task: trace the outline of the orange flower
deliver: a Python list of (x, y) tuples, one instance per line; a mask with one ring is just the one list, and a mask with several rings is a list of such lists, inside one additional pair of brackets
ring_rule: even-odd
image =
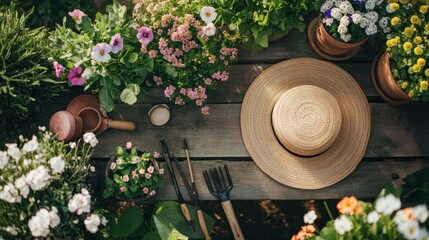
[(315, 229), (314, 225), (306, 225), (301, 227), (302, 231), (306, 232), (307, 233), (314, 233), (316, 231), (316, 227)]
[(337, 208), (341, 214), (361, 214), (363, 211), (362, 207), (359, 203), (356, 197), (352, 196), (353, 197), (345, 197), (337, 204)]
[(303, 240), (314, 235), (314, 233), (316, 230), (316, 228), (312, 225), (304, 225), (306, 226), (302, 226), (300, 231), (295, 235), (292, 236), (291, 240)]

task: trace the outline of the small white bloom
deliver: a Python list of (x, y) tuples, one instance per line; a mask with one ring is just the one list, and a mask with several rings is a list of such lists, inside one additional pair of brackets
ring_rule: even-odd
[(101, 218), (101, 224), (104, 226), (106, 226), (108, 222), (108, 221), (103, 215)]
[(341, 10), (342, 14), (351, 14), (355, 11), (354, 10), (350, 2), (346, 1), (342, 1), (339, 5), (339, 9)]
[(349, 21), (349, 17), (347, 15), (343, 15), (345, 16), (341, 17), (340, 21), (340, 25), (348, 26), (350, 22)]
[(7, 152), (4, 151), (0, 151), (0, 169), (2, 169), (7, 165), (9, 161), (9, 156), (8, 158)]
[(429, 231), (428, 233), (427, 229), (423, 228), (421, 229), (420, 230), (418, 236), (417, 235), (416, 240), (428, 240), (429, 238)]
[(89, 213), (90, 211), (91, 196), (90, 196), (88, 191), (84, 188), (83, 188), (80, 193), (75, 194), (72, 199), (70, 199), (68, 203), (68, 207), (69, 211), (73, 213), (75, 212), (79, 215), (81, 215), (83, 213)]
[(365, 6), (366, 10), (373, 10), (375, 8), (376, 2), (372, 0), (368, 0), (365, 2)]
[(88, 132), (83, 135), (83, 139), (85, 143), (89, 143), (92, 147), (94, 147), (98, 144), (98, 140), (95, 135), (94, 133)]
[(70, 142), (69, 145), (71, 149), (77, 148), (76, 147), (76, 142)]
[(49, 234), (50, 230), (49, 228), (50, 222), (50, 218), (48, 210), (44, 208), (42, 208), (37, 212), (35, 216), (32, 216), (28, 223), (28, 226), (31, 232), (34, 237), (45, 237)]
[(429, 213), (426, 205), (422, 204), (420, 205), (418, 205), (413, 208), (413, 213), (415, 217), (420, 223), (424, 223), (428, 219)]
[(204, 26), (203, 29), (203, 33), (208, 36), (213, 36), (215, 34), (216, 30), (216, 28), (213, 23), (209, 23), (209, 24), (206, 25), (208, 26)]
[(90, 170), (91, 172), (95, 172), (95, 170), (96, 170), (94, 166), (90, 166)]
[(19, 148), (18, 149), (17, 144), (6, 144), (6, 145), (8, 148), (7, 152), (13, 159), (18, 160), (19, 160), (21, 156), (21, 152)]
[(321, 13), (325, 13), (328, 9), (333, 7), (333, 2), (331, 1), (326, 1), (325, 3), (321, 5), (320, 11)]
[(380, 198), (376, 201), (375, 206), (376, 211), (384, 215), (389, 215), (393, 213), (395, 211), (401, 208), (401, 203), (400, 199), (396, 197), (392, 194), (389, 194), (385, 196)]
[(54, 157), (49, 160), (50, 165), (51, 169), (52, 167), (53, 173), (62, 173), (64, 170), (65, 165), (65, 161), (63, 160), (61, 156), (56, 156), (58, 157)]
[(30, 185), (31, 189), (35, 191), (41, 190), (43, 188), (49, 185), (50, 176), (48, 171), (44, 166), (40, 166), (36, 169), (31, 170), (28, 174), (27, 174), (25, 179), (28, 185)]
[(370, 22), (368, 26), (365, 29), (365, 31), (366, 35), (371, 36), (377, 33), (378, 30), (376, 24), (372, 22)]
[(8, 184), (4, 186), (2, 190), (0, 192), (0, 199), (1, 199), (10, 203), (16, 203), (21, 202), (21, 197), (18, 192), (17, 188), (15, 188), (14, 184), (10, 183), (8, 183)]
[(98, 226), (100, 225), (101, 221), (100, 217), (96, 214), (92, 214), (84, 220), (84, 223), (87, 230), (92, 233), (96, 233), (98, 230)]
[(314, 222), (317, 218), (316, 212), (313, 210), (312, 210), (308, 212), (304, 215), (304, 222), (308, 224), (313, 224)]
[(365, 19), (366, 18), (372, 22), (375, 22), (373, 23), (377, 22), (378, 18), (378, 13), (374, 11), (370, 11), (364, 14)]
[(9, 226), (4, 229), (4, 230), (14, 236), (18, 235), (18, 233), (15, 227), (14, 227)]
[(33, 135), (31, 140), (24, 144), (23, 149), (22, 147), (22, 152), (25, 153), (36, 151), (39, 147), (39, 143), (37, 137)]
[(388, 5), (387, 3), (386, 10), (388, 13), (392, 13), (394, 11), (392, 10), (391, 9), (390, 4), (391, 6), (390, 2)]
[(392, 30), (391, 29), (390, 27), (385, 27), (387, 28), (383, 28), (383, 33), (388, 33)]
[(327, 26), (331, 26), (333, 22), (333, 18), (325, 18), (321, 21)]
[(207, 24), (211, 23), (216, 19), (217, 15), (215, 8), (207, 6), (205, 6), (201, 9), (200, 13), (201, 19)]
[(51, 207), (53, 208), (49, 213), (50, 223), (50, 227), (53, 228), (54, 228), (59, 225), (61, 221), (57, 213), (58, 211), (55, 207)]
[(373, 211), (369, 213), (367, 217), (367, 219), (368, 223), (373, 224), (371, 223), (376, 223), (380, 218), (381, 217), (380, 214), (375, 211)]
[(25, 180), (25, 176), (21, 176), (15, 180), (15, 187), (19, 190), (22, 197), (27, 198), (27, 197), (29, 193), (29, 187), (26, 182)]
[(361, 28), (365, 28), (369, 25), (370, 21), (370, 20), (364, 17), (362, 17), (362, 18), (359, 25)]
[(353, 226), (351, 220), (345, 215), (341, 215), (339, 218), (335, 219), (334, 223), (334, 227), (337, 233), (341, 235), (344, 235), (345, 232), (347, 232), (351, 231)]
[(341, 35), (346, 34), (348, 30), (347, 26), (340, 24), (338, 27), (337, 32), (341, 34)]
[(331, 11), (331, 16), (336, 20), (340, 20), (342, 16), (341, 11), (339, 8), (332, 8)]
[(358, 24), (360, 23), (362, 19), (362, 15), (356, 13), (351, 16), (351, 17), (354, 24)]
[(341, 40), (342, 40), (347, 43), (348, 42), (351, 40), (351, 34), (341, 34), (340, 36)]
[(418, 236), (420, 229), (419, 225), (417, 221), (407, 221), (397, 225), (398, 232), (402, 233), (405, 237), (407, 239), (414, 239)]
[(109, 44), (105, 43), (99, 43), (95, 45), (92, 51), (91, 55), (94, 60), (98, 62), (106, 62), (110, 60), (111, 58), (111, 56), (109, 54), (112, 50), (111, 46)]
[(379, 21), (379, 26), (382, 28), (386, 28), (389, 24), (389, 22), (390, 18), (388, 17), (382, 17)]

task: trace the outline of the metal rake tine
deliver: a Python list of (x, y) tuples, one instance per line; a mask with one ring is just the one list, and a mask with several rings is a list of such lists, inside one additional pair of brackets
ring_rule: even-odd
[(222, 182), (219, 171), (215, 168), (214, 167), (214, 171), (216, 179), (216, 180), (219, 186), (219, 190), (220, 188), (219, 192), (223, 192), (227, 190), (226, 189), (222, 183)]
[(220, 166), (218, 168), (220, 176), (223, 186), (224, 191), (225, 191), (228, 189), (228, 185), (227, 187), (223, 172)]
[(213, 171), (217, 169), (212, 170), (214, 169), (210, 169), (210, 171), (212, 178), (214, 184), (215, 192), (219, 192), (217, 193), (221, 192), (221, 191), (218, 181), (217, 181), (215, 173), (217, 171)]
[(203, 171), (204, 178), (208, 187), (210, 192), (213, 194), (215, 193), (214, 188), (213, 190), (213, 186), (208, 175), (207, 171)]
[(224, 165), (224, 166), (226, 173), (229, 183), (230, 188), (232, 189), (233, 187), (233, 182), (230, 174), (229, 169), (227, 164)]

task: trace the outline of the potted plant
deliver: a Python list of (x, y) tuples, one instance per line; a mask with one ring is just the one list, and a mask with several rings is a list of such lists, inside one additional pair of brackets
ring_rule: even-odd
[(134, 28), (132, 22), (126, 20), (126, 8), (115, 1), (113, 5), (106, 8), (107, 14), (97, 13), (94, 23), (80, 10), (76, 9), (68, 14), (75, 22), (75, 29), (67, 28), (64, 21), (62, 26), (58, 25), (51, 33), (50, 39), (53, 52), (52, 60), (57, 78), (67, 79), (71, 85), (83, 85), (86, 89), (98, 94), (103, 109), (109, 112), (113, 110), (115, 101), (118, 97), (124, 102), (131, 105), (137, 101), (137, 97), (144, 97), (145, 91), (140, 87), (145, 87), (144, 83), (147, 74), (152, 71), (153, 61), (146, 53), (141, 51), (143, 44), (137, 37), (138, 30)]
[(338, 0), (327, 0), (321, 5), (320, 10), (321, 16), (314, 19), (310, 24), (308, 28), (308, 37), (312, 48), (321, 57), (331, 60), (342, 60), (347, 59), (353, 56), (367, 40), (369, 36), (374, 36), (379, 30), (380, 26), (383, 26), (382, 22), (379, 23), (379, 16), (377, 10), (383, 1), (381, 0), (358, 1)]
[(154, 154), (147, 152), (139, 151), (128, 142), (125, 150), (119, 146), (117, 148), (117, 155), (111, 157), (106, 168), (106, 187), (102, 194), (104, 198), (108, 198), (114, 196), (120, 200), (129, 200), (139, 202), (147, 199), (156, 194), (157, 189), (163, 185), (163, 181), (160, 175), (164, 174), (164, 169), (160, 168), (155, 158), (159, 158), (159, 153), (155, 152)]
[(428, 48), (429, 24), (427, 17), (428, 4), (424, 1), (417, 1), (410, 3), (402, 3), (401, 1), (397, 3), (388, 3), (386, 8), (390, 19), (389, 24), (391, 30), (387, 36), (386, 46), (386, 52), (374, 60), (373, 64), (372, 75), (373, 84), (376, 90), (385, 101), (396, 104), (402, 104), (411, 101), (429, 101), (428, 85), (429, 75), (429, 69), (427, 61), (429, 54)]
[(237, 60), (238, 51), (234, 46), (233, 42), (226, 37), (219, 27), (216, 9), (210, 6), (201, 6), (189, 0), (177, 1), (167, 1), (145, 0), (135, 6), (134, 17), (137, 24), (139, 40), (145, 45), (141, 48), (150, 58), (154, 60), (157, 67), (151, 79), (146, 81), (147, 86), (162, 86), (164, 90), (164, 95), (178, 105), (183, 105), (188, 102), (194, 102), (205, 115), (209, 114), (209, 108), (206, 103), (209, 94), (216, 89), (217, 84), (229, 79), (229, 65)]
[(6, 144), (6, 151), (0, 151), (0, 211), (3, 215), (0, 219), (0, 235), (6, 239), (68, 239), (72, 236), (79, 239), (86, 239), (93, 238), (95, 233), (107, 223), (101, 215), (94, 212), (94, 199), (91, 195), (91, 187), (87, 182), (92, 171), (96, 171), (90, 164), (90, 158), (94, 147), (98, 142), (93, 133), (86, 133), (81, 141), (66, 144), (55, 139), (54, 135), (43, 127), (39, 127), (40, 131), (29, 140), (20, 135), (18, 143)]

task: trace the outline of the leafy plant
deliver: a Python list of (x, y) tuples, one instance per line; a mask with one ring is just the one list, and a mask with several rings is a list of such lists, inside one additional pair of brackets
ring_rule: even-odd
[(42, 105), (58, 94), (63, 84), (63, 82), (52, 79), (51, 73), (49, 72), (50, 64), (47, 60), (50, 55), (49, 49), (47, 47), (47, 32), (44, 28), (30, 29), (27, 26), (27, 21), (31, 13), (20, 15), (15, 9), (13, 2), (0, 12), (0, 115), (0, 128), (2, 132), (0, 139), (1, 146), (7, 141), (14, 136), (21, 121), (27, 118), (30, 112), (33, 111), (36, 105)]
[[(119, 146), (117, 148), (117, 154), (113, 160), (109, 163), (107, 171), (110, 173), (106, 179), (106, 188), (103, 192), (103, 197), (108, 198), (112, 196), (115, 196), (121, 199), (128, 199), (130, 200), (142, 197), (147, 198), (156, 194), (157, 189), (163, 185), (163, 180), (159, 177), (164, 173), (164, 169), (159, 168), (154, 157), (151, 153), (138, 151), (135, 147), (131, 148), (131, 142), (129, 142), (126, 150)], [(154, 153), (156, 157), (160, 154)]]
[(62, 26), (58, 25), (50, 35), (51, 45), (54, 52), (53, 57), (54, 65), (57, 77), (68, 79), (71, 85), (84, 85), (86, 90), (90, 90), (98, 94), (103, 109), (109, 112), (113, 110), (115, 100), (119, 98), (124, 102), (131, 105), (135, 103), (138, 97), (143, 98), (146, 93), (141, 87), (145, 80), (146, 76), (153, 69), (153, 59), (149, 58), (146, 53), (141, 52), (142, 44), (137, 37), (137, 31), (130, 22), (126, 20), (126, 8), (115, 1), (113, 5), (106, 8), (107, 14), (96, 13), (95, 22), (91, 22), (88, 16), (78, 9), (68, 13), (76, 23), (76, 31), (66, 27), (64, 21)]
[(429, 206), (429, 168), (426, 168), (407, 176), (404, 180), (404, 185), (402, 186), (403, 190), (402, 198), (405, 206), (411, 206), (421, 204), (425, 204)]

